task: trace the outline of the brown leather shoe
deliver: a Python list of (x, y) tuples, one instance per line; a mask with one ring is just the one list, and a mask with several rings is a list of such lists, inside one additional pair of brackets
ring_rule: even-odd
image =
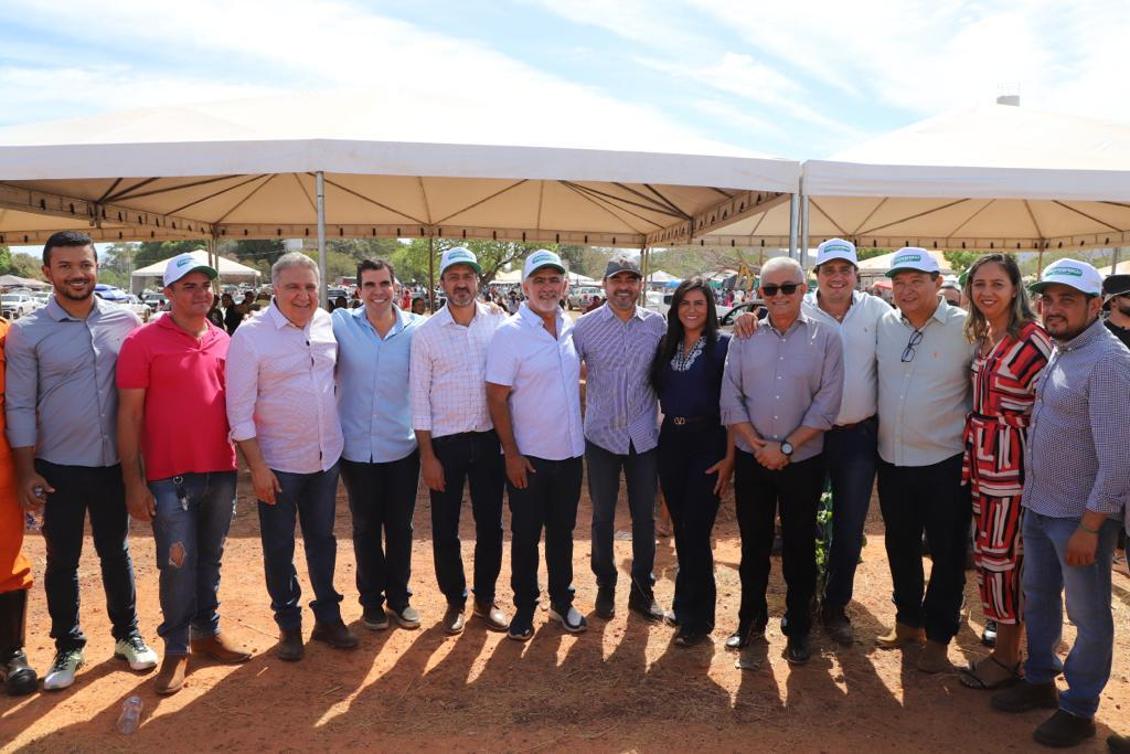
[(352, 634), (341, 620), (334, 623), (316, 623), (311, 636), (312, 640), (323, 642), (336, 649), (356, 649), (359, 643), (356, 636)]
[(209, 636), (191, 639), (190, 646), (192, 654), (205, 656), (224, 664), (239, 664), (247, 661), (251, 658), (252, 654), (244, 648), (233, 643), (223, 634), (214, 634)]
[(449, 604), (442, 619), (442, 626), (446, 634), (451, 635), (457, 635), (463, 632), (465, 625), (465, 605), (453, 605)]
[(900, 623), (896, 623), (895, 627), (888, 633), (876, 639), (877, 647), (884, 649), (895, 649), (913, 644), (922, 645), (926, 642), (925, 630), (921, 626), (917, 628)]
[(154, 682), (154, 691), (160, 695), (170, 695), (180, 691), (185, 682), (188, 660), (187, 655), (166, 655)]
[(301, 628), (281, 630), (279, 642), (276, 646), (276, 655), (282, 660), (290, 662), (298, 661), (302, 659), (304, 655), (304, 647)]
[(922, 672), (934, 674), (954, 670), (948, 658), (948, 645), (928, 639), (918, 658), (916, 664), (917, 669)]
[(505, 632), (509, 629), (510, 621), (509, 616), (498, 607), (496, 603), (489, 603), (476, 601), (474, 608), (474, 615), (482, 619), (490, 631)]

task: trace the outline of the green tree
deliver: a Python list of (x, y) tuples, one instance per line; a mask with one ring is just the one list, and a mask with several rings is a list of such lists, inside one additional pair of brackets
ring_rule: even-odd
[(26, 254), (16, 253), (10, 255), (9, 267), (5, 274), (12, 274), (21, 277), (39, 280), (43, 280), (44, 278), (41, 272), (41, 260)]
[(132, 259), (133, 269), (138, 269), (152, 264), (156, 262), (165, 260), (182, 253), (192, 251), (206, 247), (206, 242), (202, 240), (181, 240), (183, 241), (142, 242)]
[(263, 267), (261, 263), (265, 263), (267, 273), (273, 263), (286, 252), (284, 239), (245, 239), (241, 240), (224, 242), (217, 247), (217, 251), (224, 255), (233, 256), (240, 262), (248, 266), (256, 267), (262, 271)]
[(946, 251), (942, 253), (954, 272), (959, 275), (968, 269), (982, 254), (978, 252), (970, 251)]
[(12, 256), (10, 250), (7, 245), (0, 244), (0, 274), (7, 274), (11, 266), (11, 258)]

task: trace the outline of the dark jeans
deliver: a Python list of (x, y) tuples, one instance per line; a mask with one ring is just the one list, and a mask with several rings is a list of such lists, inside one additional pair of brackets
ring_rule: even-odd
[(848, 428), (834, 428), (824, 434), (824, 455), (833, 495), (832, 530), (824, 603), (829, 607), (843, 608), (851, 601), (855, 574), (863, 542), (863, 534), (876, 474), (877, 457), (877, 419), (873, 417)]
[(713, 426), (697, 425), (682, 429), (664, 424), (659, 437), (658, 456), (659, 478), (673, 525), (678, 562), (673, 607), (679, 625), (689, 631), (711, 632), (715, 623), (716, 589), (711, 541), (711, 535), (720, 501), (713, 491), (718, 473), (707, 475), (705, 471), (725, 456), (726, 430), (718, 424)]
[(165, 655), (187, 655), (190, 638), (215, 635), (219, 631), (218, 595), (222, 555), (235, 507), (236, 476), (234, 472), (191, 474), (152, 481), (148, 485), (156, 501), (156, 515), (152, 523), (156, 549), (157, 565), (160, 572), (159, 594), (164, 621), (157, 629), (165, 643)]
[(310, 606), (318, 623), (335, 623), (340, 620), (340, 603), (342, 597), (333, 586), (336, 552), (334, 529), (339, 468), (337, 464), (325, 471), (305, 474), (274, 471), (282, 490), (276, 494), (276, 504), (270, 505), (260, 500), (258, 506), (266, 581), (276, 622), (281, 629), (289, 630), (301, 628), (300, 588), (293, 562), (296, 518), (301, 525), (309, 577), (315, 596)]
[[(408, 586), (410, 577), (413, 527), (412, 523), (419, 475), (419, 453), (414, 451), (403, 459), (381, 463), (354, 462), (341, 459), (341, 475), (347, 491), (352, 518), (352, 532), (356, 563), (356, 583), (362, 608), (380, 610), (387, 598), (389, 606), (398, 612), (409, 604), (411, 592)], [(385, 544), (382, 548), (382, 530)]]
[(128, 545), (128, 518), (120, 466), (94, 467), (58, 465), (37, 458), (35, 468), (56, 491), (49, 494), (44, 510), (43, 534), (47, 550), (45, 584), (52, 636), (58, 652), (85, 647), (86, 640), (79, 623), (79, 581), (77, 572), (83, 544), (85, 516), (88, 508), (95, 549), (99, 557), (107, 611), (115, 640), (121, 640), (137, 633), (135, 581)]
[(768, 616), (766, 593), (770, 571), (775, 519), (779, 509), (783, 542), (782, 567), (787, 588), (786, 612), (781, 628), (786, 636), (807, 636), (811, 626), (811, 604), (815, 591), (817, 571), (815, 559), (816, 514), (825, 479), (825, 463), (822, 455), (788, 465), (782, 470), (772, 471), (761, 466), (752, 454), (737, 449), (735, 463), (735, 488), (736, 510), (742, 542), (739, 572), (742, 590), (739, 627), (765, 626)]
[(618, 575), (613, 553), (615, 513), (619, 495), (621, 468), (625, 475), (632, 526), (632, 543), (633, 559), (631, 572), (634, 589), (650, 597), (654, 581), (653, 570), (655, 552), (654, 509), (657, 484), (657, 450), (638, 453), (631, 446), (627, 455), (615, 454), (587, 440), (585, 458), (588, 469), (588, 485), (592, 502), (591, 545), (591, 566), (599, 587), (615, 587)]
[[(972, 511), (968, 486), (961, 485), (962, 454), (958, 454), (936, 464), (916, 467), (896, 466), (880, 460), (878, 475), (879, 498), (886, 531), (885, 542), (893, 583), (898, 622), (911, 627), (924, 627), (930, 640), (946, 644), (957, 634), (965, 580), (964, 571)], [(923, 530), (929, 542), (932, 561), (931, 575), (923, 596), (924, 580), (922, 540)]]
[(572, 604), (574, 590), (572, 584), (573, 531), (575, 524), (582, 478), (582, 457), (554, 461), (527, 456), (535, 471), (527, 475), (527, 488), (519, 490), (507, 483), (512, 527), (512, 585), (515, 605), (520, 610), (534, 610), (539, 593), (538, 580), (538, 547), (543, 526), (546, 533), (545, 554), (550, 602), (559, 611), (567, 610)]
[(478, 433), (462, 433), (432, 439), (433, 450), (444, 471), (445, 488), (443, 492), (430, 491), (433, 537), (433, 555), (438, 585), (450, 605), (463, 605), (467, 599), (466, 579), (463, 565), (459, 528), (465, 482), (469, 485), (472, 514), (475, 522), (476, 534), (474, 553), (474, 590), (476, 601), (494, 603), (496, 584), (501, 568), (503, 544), (502, 509), (505, 469), (497, 435), (492, 431)]

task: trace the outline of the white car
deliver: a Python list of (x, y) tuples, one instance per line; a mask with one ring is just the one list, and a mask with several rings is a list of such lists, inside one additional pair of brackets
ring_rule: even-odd
[(37, 304), (28, 294), (20, 293), (7, 293), (0, 296), (0, 306), (3, 316), (10, 320), (15, 320), (28, 314), (38, 308)]
[(122, 305), (126, 306), (136, 313), (141, 318), (143, 322), (147, 322), (153, 312), (148, 305), (140, 300), (135, 294), (129, 294), (125, 302), (118, 302)]

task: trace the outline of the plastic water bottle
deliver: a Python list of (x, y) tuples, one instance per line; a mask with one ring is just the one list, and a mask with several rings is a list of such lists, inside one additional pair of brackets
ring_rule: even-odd
[(116, 724), (117, 730), (124, 735), (129, 735), (135, 732), (139, 726), (141, 712), (143, 707), (143, 703), (140, 697), (136, 695), (132, 695), (125, 700), (122, 705), (122, 710)]

